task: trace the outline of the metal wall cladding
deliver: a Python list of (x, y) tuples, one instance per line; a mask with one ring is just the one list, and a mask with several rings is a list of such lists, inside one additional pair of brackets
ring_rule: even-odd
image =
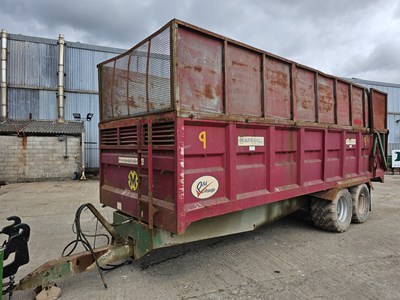
[(58, 55), (57, 44), (40, 43), (32, 41), (16, 40), (10, 38), (8, 41), (7, 50), (8, 54), (7, 59), (8, 76), (7, 81), (8, 85), (20, 87), (49, 88), (53, 88), (57, 86), (57, 77)]
[[(57, 120), (57, 112), (58, 60), (59, 58), (57, 40), (39, 38), (10, 34), (8, 39), (7, 60), (8, 110), (9, 118), (19, 120), (31, 118), (35, 120)], [(86, 166), (90, 168), (97, 168), (99, 164), (98, 133), (99, 111), (98, 86), (98, 77), (97, 64), (123, 52), (123, 50), (77, 43), (66, 42), (64, 67), (65, 65), (65, 120), (73, 120), (72, 113), (80, 113), (82, 117), (86, 117), (87, 113), (94, 113), (91, 123), (85, 121), (85, 158)]]
[(88, 113), (93, 113), (94, 115), (90, 121), (84, 120), (85, 135), (85, 165), (91, 168), (99, 168), (99, 139), (98, 134), (99, 112), (99, 108), (98, 95), (92, 94), (66, 93), (65, 108), (65, 120), (74, 120), (73, 113), (80, 113), (82, 118), (85, 119)]
[(97, 64), (116, 56), (116, 53), (105, 52), (92, 50), (81, 48), (69, 47), (67, 42), (65, 54), (65, 88), (71, 90), (98, 92), (98, 77)]
[(39, 118), (39, 90), (19, 89), (13, 89), (9, 88), (7, 91), (8, 105), (8, 114), (10, 119), (22, 120), (23, 119), (29, 119), (29, 115), (31, 112), (33, 118)]
[(53, 120), (57, 118), (57, 113), (56, 92), (54, 91), (39, 90), (33, 89), (8, 88), (7, 92), (8, 102), (8, 108), (9, 118), (17, 120), (29, 119), (30, 117), (35, 120)]

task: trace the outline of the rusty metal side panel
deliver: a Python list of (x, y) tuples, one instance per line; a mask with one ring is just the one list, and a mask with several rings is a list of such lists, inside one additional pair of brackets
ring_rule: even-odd
[(334, 114), (335, 113), (334, 106), (334, 79), (322, 75), (318, 75), (318, 110), (319, 122), (326, 123), (335, 123), (335, 119)]
[(387, 94), (384, 93), (373, 89), (370, 89), (371, 96), (372, 116), (373, 114), (372, 123), (372, 127), (378, 131), (382, 131), (387, 129)]
[[(157, 210), (152, 221), (155, 225), (175, 233), (177, 229), (176, 201), (177, 193), (175, 186), (176, 180), (176, 166), (174, 130), (175, 123), (173, 114), (160, 114), (142, 118), (131, 118), (100, 124), (100, 168), (101, 172), (100, 185), (100, 202), (132, 216), (138, 218), (140, 213), (138, 203), (140, 198), (143, 213), (142, 220), (149, 223), (149, 213), (150, 199)], [(149, 140), (149, 119), (151, 119), (152, 127), (152, 138)], [(148, 195), (150, 180), (152, 185), (152, 199)], [(153, 145), (151, 153), (147, 150), (150, 143)], [(151, 167), (153, 178), (149, 176)], [(141, 161), (139, 161), (139, 153), (141, 153)]]
[(297, 97), (296, 102), (297, 112), (297, 116), (299, 120), (314, 122), (316, 121), (315, 106), (316, 106), (315, 91), (315, 73), (309, 70), (303, 68), (297, 67), (296, 76), (296, 95)]
[(177, 214), (179, 226), (178, 233), (183, 233), (190, 224), (199, 220), (229, 213), (276, 201), (331, 189), (337, 186), (338, 182), (342, 184), (349, 184), (354, 181), (367, 183), (373, 176), (369, 169), (368, 158), (372, 152), (372, 140), (368, 134), (350, 130), (330, 130), (323, 128), (276, 126), (265, 124), (227, 122), (206, 120), (194, 120), (187, 118), (179, 118), (183, 124), (184, 135), (181, 137), (185, 143), (177, 142), (185, 150), (177, 150), (184, 155), (183, 202), (183, 209)]
[(358, 137), (357, 133), (353, 132), (346, 132), (346, 140), (344, 146), (343, 144), (345, 154), (344, 161), (344, 178), (347, 178), (357, 176), (358, 172), (358, 167), (359, 161), (361, 158), (358, 153), (357, 148), (361, 145), (362, 141), (358, 139)]
[(352, 114), (353, 126), (357, 126), (361, 127), (364, 125), (363, 122), (363, 96), (364, 90), (358, 87), (352, 86), (352, 93), (351, 97), (352, 101)]
[(275, 117), (273, 116), (289, 119), (291, 118), (291, 75), (290, 71), (291, 65), (285, 62), (266, 56), (264, 70), (264, 81), (265, 101), (264, 105), (265, 109), (265, 115)]
[(298, 167), (302, 168), (301, 178), (298, 178), (306, 185), (311, 185), (324, 182), (324, 146), (323, 148), (324, 140), (324, 130), (309, 130), (305, 129), (302, 139), (303, 147), (302, 164)]
[(327, 144), (326, 154), (327, 158), (326, 167), (325, 165), (327, 180), (332, 181), (342, 178), (342, 154), (341, 156), (342, 150), (342, 132), (338, 131), (329, 131), (326, 146)]
[(222, 113), (223, 111), (223, 94), (222, 51), (223, 43), (216, 39), (195, 32), (182, 27), (178, 29), (178, 60), (177, 77), (179, 89), (179, 94), (181, 109), (189, 111)]
[(272, 162), (274, 166), (274, 190), (277, 191), (289, 189), (297, 186), (297, 180), (298, 164), (299, 158), (297, 154), (298, 146), (298, 137), (297, 130), (292, 129), (290, 128), (282, 127), (280, 128), (275, 128), (274, 145), (275, 152), (274, 155), (274, 161)]
[(229, 44), (226, 50), (227, 74), (227, 98), (229, 102), (229, 108), (228, 113), (237, 115), (242, 114), (257, 116), (262, 116), (261, 102), (261, 59), (260, 54)]
[(347, 126), (350, 125), (350, 105), (349, 84), (338, 80), (337, 83), (336, 87), (337, 115), (337, 124), (339, 125), (343, 125)]

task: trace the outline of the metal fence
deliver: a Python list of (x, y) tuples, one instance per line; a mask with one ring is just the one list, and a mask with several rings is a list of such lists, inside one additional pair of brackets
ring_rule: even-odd
[[(57, 120), (57, 109), (58, 61), (59, 57), (57, 40), (10, 34), (9, 33), (7, 47), (7, 84), (8, 118), (19, 120), (31, 118), (37, 120)], [(74, 120), (73, 113), (80, 113), (83, 118), (89, 113), (94, 113), (91, 121), (85, 121), (85, 162), (87, 168), (98, 168), (99, 164), (98, 125), (99, 117), (98, 82), (97, 64), (122, 53), (126, 50), (70, 42), (66, 42), (65, 51), (65, 75), (64, 79), (65, 85), (65, 120)]]

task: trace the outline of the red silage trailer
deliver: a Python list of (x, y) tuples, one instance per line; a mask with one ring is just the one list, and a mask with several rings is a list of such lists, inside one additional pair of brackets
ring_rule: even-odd
[(99, 64), (100, 99), (101, 103), (100, 144), (100, 202), (115, 209), (114, 222), (116, 230), (135, 241), (135, 258), (139, 258), (151, 250), (170, 245), (251, 230), (301, 208), (310, 209), (314, 223), (323, 229), (339, 232), (345, 231), (352, 222), (363, 222), (367, 219), (370, 208), (371, 181), (383, 181), (386, 162), (387, 125), (387, 94), (366, 88), (177, 20), (172, 20), (158, 31), (122, 55)]

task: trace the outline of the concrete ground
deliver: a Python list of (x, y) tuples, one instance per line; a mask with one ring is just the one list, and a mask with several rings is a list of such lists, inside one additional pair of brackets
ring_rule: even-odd
[[(83, 274), (58, 282), (58, 286), (62, 289), (62, 299), (316, 299), (400, 299), (400, 175), (387, 176), (385, 184), (374, 183), (372, 211), (367, 222), (363, 224), (352, 224), (348, 231), (342, 234), (328, 233), (314, 227), (307, 212), (298, 212), (275, 223), (252, 232), (226, 237), (196, 246), (194, 250), (142, 270), (137, 262), (122, 267), (105, 274), (109, 289), (104, 289), (96, 271)], [(64, 246), (75, 237), (71, 227), (76, 209), (81, 203), (92, 202), (98, 207), (98, 181), (79, 182), (75, 181), (10, 184), (0, 189), (0, 228), (7, 224), (5, 217), (18, 214), (31, 228), (30, 250), (31, 262), (17, 272), (17, 280), (50, 259), (59, 257)], [(94, 230), (95, 222), (86, 211), (83, 217), (86, 228)], [(13, 299), (32, 299), (32, 291), (17, 292)], [(111, 221), (112, 209), (101, 209), (102, 213)]]

